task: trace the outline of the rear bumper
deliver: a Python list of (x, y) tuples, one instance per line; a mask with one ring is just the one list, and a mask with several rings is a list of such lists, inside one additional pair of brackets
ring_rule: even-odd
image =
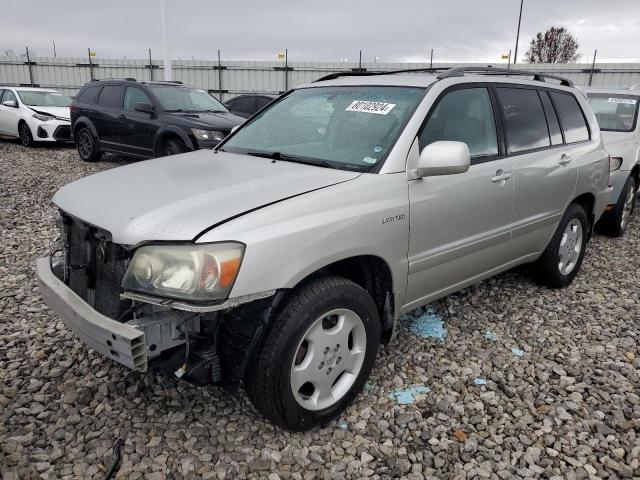
[(46, 304), (56, 312), (66, 326), (71, 330), (90, 348), (119, 363), (132, 369), (144, 372), (147, 368), (147, 353), (144, 333), (137, 329), (109, 318), (95, 310), (52, 273), (48, 256), (37, 259), (37, 273), (41, 294)]
[(618, 201), (625, 184), (631, 172), (627, 170), (617, 170), (610, 173), (610, 177), (609, 183), (612, 187), (608, 199), (608, 205), (615, 205)]

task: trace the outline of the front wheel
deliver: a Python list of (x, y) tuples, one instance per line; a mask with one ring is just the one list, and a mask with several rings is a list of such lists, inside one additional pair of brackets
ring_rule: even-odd
[(623, 235), (628, 225), (635, 208), (637, 189), (635, 178), (630, 176), (627, 179), (617, 202), (611, 211), (605, 213), (596, 225), (598, 232), (611, 237), (619, 237)]
[(76, 144), (79, 156), (84, 162), (91, 162), (96, 160), (100, 156), (100, 152), (98, 148), (97, 141), (89, 129), (85, 127), (86, 128), (81, 128), (76, 137)]
[(34, 147), (35, 145), (32, 134), (30, 128), (26, 122), (22, 121), (18, 127), (19, 138), (22, 145), (26, 147)]
[(582, 206), (574, 203), (569, 205), (544, 253), (533, 265), (534, 278), (546, 286), (553, 288), (563, 288), (569, 285), (578, 273), (584, 257), (588, 238), (589, 225), (586, 212)]
[(262, 414), (277, 425), (295, 431), (300, 431), (325, 423), (339, 415), (362, 389), (374, 365), (380, 339), (380, 322), (376, 305), (368, 292), (350, 280), (338, 277), (329, 277), (310, 282), (294, 291), (283, 308), (274, 320), (253, 360), (245, 378), (245, 385), (250, 400)]
[(186, 146), (182, 140), (175, 138), (170, 138), (165, 142), (162, 150), (163, 156), (168, 156), (180, 154), (186, 152)]

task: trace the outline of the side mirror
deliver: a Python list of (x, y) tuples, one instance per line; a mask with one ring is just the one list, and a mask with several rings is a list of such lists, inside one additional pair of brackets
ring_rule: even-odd
[(16, 108), (18, 107), (17, 102), (16, 100), (9, 100), (2, 102), (2, 105), (8, 107)]
[(416, 175), (419, 179), (428, 176), (437, 176), (457, 174), (467, 172), (470, 166), (470, 153), (466, 143), (454, 141), (437, 141), (426, 146), (420, 153)]
[(147, 103), (141, 102), (136, 102), (134, 106), (134, 110), (138, 112), (147, 113), (153, 113), (155, 109), (154, 108), (154, 107)]

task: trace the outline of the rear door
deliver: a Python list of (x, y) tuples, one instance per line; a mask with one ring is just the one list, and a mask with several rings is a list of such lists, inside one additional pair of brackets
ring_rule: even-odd
[(154, 106), (154, 104), (147, 94), (139, 87), (131, 86), (127, 86), (124, 94), (123, 111), (122, 117), (124, 122), (124, 127), (120, 133), (120, 142), (125, 150), (133, 155), (153, 156), (153, 143), (155, 133), (160, 126), (155, 112), (151, 113), (141, 112), (135, 111), (135, 103), (144, 103)]
[(508, 86), (496, 85), (496, 91), (505, 130), (507, 152), (513, 159), (513, 175), (515, 195), (512, 222), (512, 255), (517, 258), (544, 250), (555, 229), (574, 190), (577, 182), (577, 169), (571, 158), (571, 148), (565, 144), (557, 115), (546, 90), (527, 86)]
[(97, 130), (102, 147), (108, 149), (123, 151), (123, 147), (121, 143), (122, 132), (127, 129), (123, 109), (123, 105), (125, 85), (112, 85), (106, 84), (99, 93), (97, 105), (95, 107), (93, 122)]
[(439, 140), (461, 141), (468, 145), (471, 155), (471, 166), (468, 172), (456, 175), (428, 177), (409, 181), (410, 215), (409, 268), (408, 287), (405, 307), (410, 308), (468, 285), (478, 278), (501, 267), (509, 261), (507, 247), (510, 236), (510, 220), (513, 202), (512, 160), (503, 156), (494, 102), (489, 84), (473, 84), (445, 92), (431, 112), (418, 137), (419, 149)]

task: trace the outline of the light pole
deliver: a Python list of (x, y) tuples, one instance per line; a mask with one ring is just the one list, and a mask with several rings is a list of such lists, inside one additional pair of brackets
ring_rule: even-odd
[(520, 10), (518, 23), (515, 50), (513, 63), (514, 65), (517, 63), (518, 47), (520, 31), (521, 22), (522, 16), (523, 4), (524, 0), (521, 0)]
[(167, 0), (161, 0), (160, 5), (161, 22), (162, 42), (164, 66), (164, 81), (172, 81), (173, 79), (172, 69), (171, 56), (169, 45), (168, 31), (167, 14)]

